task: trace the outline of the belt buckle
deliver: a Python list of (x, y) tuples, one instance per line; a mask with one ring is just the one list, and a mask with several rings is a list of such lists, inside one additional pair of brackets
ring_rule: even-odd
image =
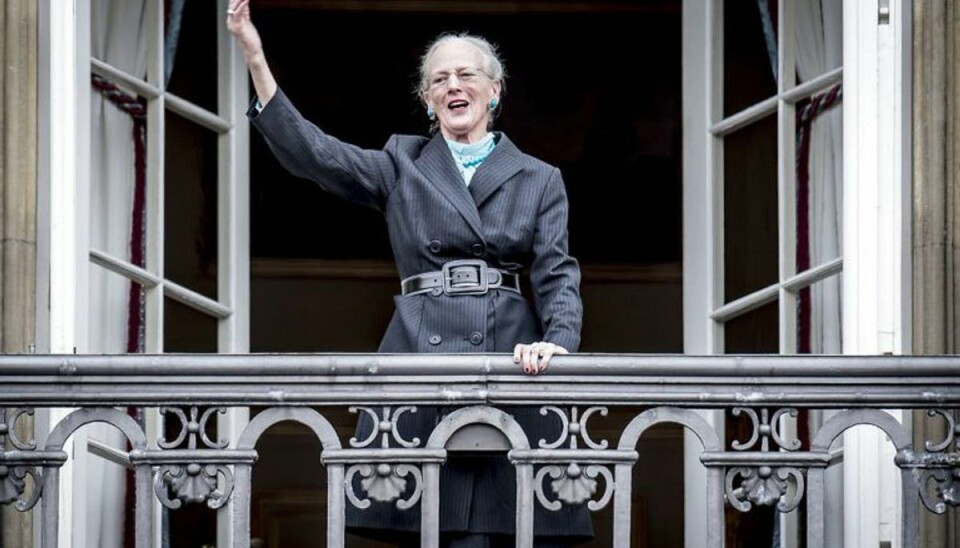
[[(481, 260), (464, 259), (466, 260), (459, 260), (449, 261), (442, 266), (443, 292), (449, 295), (481, 295), (488, 292), (487, 263)], [(478, 273), (479, 283), (476, 285), (472, 285), (464, 287), (454, 287), (452, 278), (453, 274), (451, 270), (464, 267), (471, 267), (476, 269)]]

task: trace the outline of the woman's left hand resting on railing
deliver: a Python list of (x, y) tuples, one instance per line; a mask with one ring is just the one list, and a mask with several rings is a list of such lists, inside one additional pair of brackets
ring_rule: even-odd
[(552, 357), (559, 354), (568, 354), (568, 352), (564, 347), (548, 342), (536, 342), (529, 344), (517, 344), (514, 349), (513, 361), (521, 365), (525, 374), (535, 375), (546, 370)]

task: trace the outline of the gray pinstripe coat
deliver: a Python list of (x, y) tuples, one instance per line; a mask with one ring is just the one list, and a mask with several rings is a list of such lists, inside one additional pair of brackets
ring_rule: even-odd
[[(252, 110), (249, 115), (282, 165), (293, 174), (310, 179), (337, 196), (375, 208), (384, 213), (400, 278), (440, 269), (446, 261), (478, 257), (494, 267), (516, 272), (528, 267), (534, 306), (515, 292), (492, 290), (484, 295), (420, 295), (394, 298), (396, 309), (380, 345), (380, 352), (417, 353), (512, 352), (514, 344), (545, 340), (575, 351), (579, 348), (582, 310), (579, 292), (580, 270), (567, 248), (567, 198), (559, 170), (522, 152), (502, 133), (495, 149), (479, 168), (467, 188), (442, 137), (392, 136), (382, 150), (365, 150), (333, 138), (303, 118), (280, 89), (259, 114)], [(451, 462), (443, 467), (441, 529), (445, 531), (512, 533), (514, 478), (512, 468), (503, 458), (492, 466), (478, 466), (476, 462)], [(419, 511), (396, 512), (391, 505), (375, 505), (362, 512), (348, 511), (349, 526), (415, 531), (419, 526)], [(591, 535), (589, 517), (582, 511), (538, 512), (535, 517), (536, 535)], [(440, 414), (435, 410), (423, 409), (399, 425), (406, 438), (427, 438)], [(539, 415), (512, 410), (534, 443), (541, 438), (555, 439), (559, 428)], [(373, 425), (360, 422), (361, 436)]]

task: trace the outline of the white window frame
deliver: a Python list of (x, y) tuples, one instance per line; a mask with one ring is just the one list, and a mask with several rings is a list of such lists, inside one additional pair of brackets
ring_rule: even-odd
[[(852, 355), (907, 354), (911, 351), (912, 269), (911, 251), (912, 93), (912, 0), (866, 0), (844, 3), (844, 62), (847, 83), (844, 90), (844, 164), (843, 247), (847, 266), (842, 294), (843, 353)], [(844, 546), (851, 548), (872, 548), (887, 540), (895, 548), (901, 546), (901, 500), (898, 475), (893, 466), (893, 451), (885, 435), (876, 429), (860, 427), (846, 432), (843, 439), (845, 454), (844, 489)], [(909, 428), (910, 414), (899, 411), (892, 414)]]
[[(722, 93), (723, 0), (685, 0), (683, 5), (684, 295), (684, 349), (689, 354), (723, 353), (723, 323), (769, 302), (779, 302), (780, 352), (796, 352), (796, 292), (845, 269), (842, 300), (844, 354), (908, 353), (910, 348), (910, 127), (910, 37), (911, 0), (862, 0), (844, 3), (844, 67), (799, 86), (793, 86), (793, 51), (792, 2), (780, 0), (779, 66), (778, 95), (724, 119)], [(779, 282), (729, 302), (723, 302), (723, 135), (775, 111), (778, 117)], [(794, 249), (795, 233), (794, 113), (797, 100), (844, 80), (843, 256), (801, 273), (796, 272)], [(876, 487), (875, 497), (847, 488), (845, 546), (876, 547), (880, 538), (899, 543), (899, 535), (887, 517), (898, 514), (899, 495), (880, 491), (879, 434), (865, 438), (845, 438), (847, 481)], [(698, 459), (700, 444), (689, 433), (685, 442), (685, 521), (688, 525), (685, 546), (707, 546), (706, 530), (697, 528), (706, 498), (704, 470)], [(723, 416), (709, 412), (706, 417), (722, 434)], [(889, 23), (882, 22), (881, 5), (888, 9)], [(871, 509), (859, 501), (885, 501)]]
[[(247, 74), (244, 60), (219, 17), (216, 30), (218, 54), (218, 113), (208, 111), (164, 90), (163, 0), (145, 0), (149, 16), (147, 76), (145, 80), (90, 57), (91, 0), (42, 0), (39, 7), (39, 133), (37, 309), (37, 350), (43, 353), (86, 353), (90, 347), (87, 334), (88, 266), (90, 262), (143, 285), (146, 295), (146, 352), (163, 353), (163, 303), (166, 296), (217, 320), (219, 353), (245, 353), (249, 351), (249, 127), (244, 116), (249, 98)], [(90, 128), (91, 72), (130, 88), (147, 99), (147, 242), (146, 265), (142, 268), (90, 246), (88, 227), (90, 200)], [(168, 110), (218, 134), (218, 258), (217, 299), (212, 299), (164, 278), (164, 117)], [(61, 473), (61, 547), (84, 541), (82, 520), (74, 520), (76, 475), (69, 461)], [(233, 411), (218, 424), (233, 439), (248, 417), (245, 411)], [(68, 410), (53, 410), (48, 417), (38, 416), (38, 432), (56, 423)], [(218, 544), (232, 545), (228, 527), (220, 526)], [(225, 13), (229, 0), (216, 0), (218, 13)], [(160, 528), (156, 528), (155, 544), (159, 546)], [(230, 511), (218, 514), (228, 519)]]
[[(709, 317), (716, 325), (716, 336), (712, 338), (709, 353), (724, 353), (723, 331), (725, 323), (772, 302), (777, 302), (779, 311), (779, 352), (785, 354), (797, 353), (796, 321), (797, 293), (814, 283), (839, 274), (844, 266), (841, 256), (802, 272), (796, 272), (796, 103), (827, 90), (843, 80), (843, 67), (836, 68), (798, 85), (796, 81), (795, 40), (795, 1), (778, 0), (777, 63), (777, 94), (728, 116), (723, 113), (723, 0), (713, 0), (717, 18), (715, 39), (707, 45), (711, 50), (708, 54), (713, 64), (712, 75), (714, 100), (709, 103), (708, 114), (710, 139), (706, 178), (710, 193), (714, 196), (712, 216), (716, 221), (709, 242), (713, 246), (712, 307)], [(777, 160), (778, 248), (779, 281), (728, 302), (724, 302), (724, 154), (724, 138), (775, 113), (777, 117)]]

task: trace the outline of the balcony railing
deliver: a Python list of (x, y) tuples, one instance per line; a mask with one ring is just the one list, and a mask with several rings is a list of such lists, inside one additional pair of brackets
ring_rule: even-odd
[[(709, 547), (723, 547), (726, 504), (744, 513), (761, 504), (788, 512), (806, 498), (806, 546), (824, 547), (824, 475), (834, 461), (830, 444), (851, 426), (866, 424), (883, 430), (896, 449), (895, 465), (901, 470), (902, 547), (917, 547), (918, 512), (941, 512), (960, 503), (960, 442), (953, 412), (960, 402), (960, 359), (951, 357), (675, 356), (583, 355), (556, 357), (546, 375), (525, 377), (506, 355), (236, 355), (88, 356), (0, 356), (0, 502), (42, 514), (42, 548), (57, 547), (59, 472), (68, 458), (63, 446), (74, 431), (91, 422), (110, 423), (126, 436), (136, 484), (136, 547), (148, 548), (152, 538), (154, 504), (176, 509), (184, 503), (204, 503), (229, 515), (235, 547), (249, 547), (251, 480), (260, 435), (279, 421), (297, 421), (320, 440), (327, 482), (327, 547), (343, 547), (346, 504), (363, 508), (372, 500), (421, 509), (421, 538), (423, 547), (438, 547), (440, 469), (449, 452), (462, 448), (465, 428), (505, 449), (517, 475), (517, 547), (532, 548), (534, 506), (587, 505), (591, 511), (613, 504), (613, 547), (630, 546), (631, 482), (639, 440), (654, 426), (672, 422), (684, 426), (703, 443), (700, 459), (706, 469), (706, 526)], [(504, 406), (529, 406), (564, 426), (561, 438), (532, 444)], [(886, 409), (928, 409), (931, 421), (943, 421), (947, 435), (914, 448), (909, 427), (895, 420)], [(374, 417), (377, 428), (368, 438), (343, 441), (321, 410), (341, 407)], [(38, 442), (15, 435), (17, 422), (37, 408), (74, 408)], [(182, 425), (166, 439), (149, 439), (125, 407), (157, 407)], [(228, 408), (263, 407), (234, 439), (210, 439), (208, 422)], [(414, 439), (398, 427), (398, 417), (422, 405), (448, 408), (428, 438)], [(726, 408), (748, 418), (753, 433), (728, 445), (701, 412)], [(834, 410), (804, 445), (779, 426), (782, 418), (804, 410)], [(590, 418), (613, 407), (636, 411), (614, 441), (591, 436)], [(416, 484), (409, 498), (390, 484), (395, 476)]]

